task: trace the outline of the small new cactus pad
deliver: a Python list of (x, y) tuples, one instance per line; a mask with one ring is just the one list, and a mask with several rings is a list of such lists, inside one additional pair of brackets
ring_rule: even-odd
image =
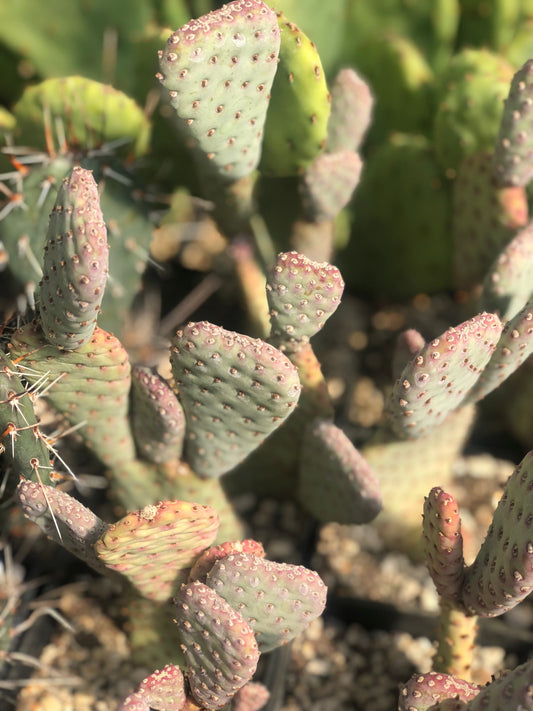
[(199, 705), (208, 709), (217, 709), (225, 706), (240, 688), (250, 680), (255, 671), (259, 657), (259, 649), (253, 632), (241, 614), (209, 587), (200, 582), (196, 581), (182, 586), (174, 601), (176, 608), (176, 620), (182, 641), (182, 647), (187, 663), (187, 675), (192, 694)]
[(60, 142), (66, 140), (72, 149), (81, 148), (85, 151), (119, 140), (126, 145), (126, 150), (138, 155), (147, 151), (150, 134), (150, 123), (142, 109), (133, 100), (115, 88), (81, 76), (48, 79), (34, 86), (28, 87), (13, 109), (16, 120), (16, 136), (19, 143), (42, 149), (49, 149), (47, 132), (53, 133), (61, 121), (62, 133), (58, 133), (59, 149), (63, 148)]
[(230, 180), (236, 180), (250, 174), (258, 163), (265, 119), (273, 79), (276, 72), (280, 35), (275, 14), (262, 0), (234, 0), (223, 7), (186, 24), (172, 34), (160, 56), (160, 80), (169, 93), (170, 101), (176, 112), (182, 129), (202, 167)]
[(31, 383), (46, 376), (50, 384), (44, 397), (64, 418), (71, 426), (79, 426), (79, 433), (86, 444), (101, 461), (110, 466), (135, 459), (135, 447), (128, 420), (129, 393), (131, 380), (129, 357), (118, 339), (97, 327), (88, 343), (74, 351), (63, 351), (52, 345), (47, 344), (39, 324), (33, 321), (14, 333), (10, 344), (11, 356), (20, 359), (20, 363), (28, 369), (26, 377)]
[(201, 554), (191, 569), (189, 575), (189, 582), (196, 580), (205, 583), (206, 576), (213, 566), (216, 561), (235, 553), (245, 553), (254, 555), (264, 559), (265, 553), (262, 543), (249, 539), (240, 541), (225, 542), (215, 546), (210, 547)]
[(367, 523), (375, 518), (381, 509), (381, 495), (378, 482), (370, 466), (344, 433), (329, 420), (317, 420), (309, 425), (303, 438), (298, 493), (300, 501), (320, 522), (337, 522), (343, 524), (358, 524)]
[(497, 387), (528, 359), (533, 351), (533, 298), (510, 320), (506, 323), (500, 338), (490, 359), (467, 399), (468, 402), (475, 402), (480, 400)]
[(149, 711), (154, 708), (158, 711), (180, 711), (185, 704), (186, 698), (183, 674), (179, 666), (173, 665), (167, 665), (163, 669), (154, 671), (142, 681), (136, 692), (132, 693), (122, 704), (119, 711)]
[(531, 132), (532, 124), (533, 92), (533, 60), (529, 59), (513, 78), (508, 96), (505, 101), (503, 114), (493, 159), (493, 174), (499, 185), (526, 186), (533, 176), (533, 136)]
[(528, 204), (525, 189), (521, 187), (499, 187), (494, 182), (491, 171), (492, 153), (476, 153), (465, 158), (460, 165), (453, 186), (452, 205), (453, 265), (453, 277), (456, 288), (470, 288), (477, 282), (481, 281), (492, 263), (500, 251), (514, 235), (516, 230), (526, 225), (528, 221)]
[(452, 496), (439, 487), (434, 487), (424, 501), (423, 528), (425, 556), (428, 568), (439, 594), (450, 601), (460, 600), (464, 578), (463, 542), (461, 532), (461, 523), (457, 504)]
[(497, 313), (502, 321), (512, 319), (533, 294), (533, 223), (531, 222), (522, 230), (504, 247), (487, 273), (483, 282), (482, 303), (485, 310)]
[(300, 190), (304, 214), (306, 219), (319, 222), (333, 220), (348, 203), (359, 181), (362, 168), (362, 161), (358, 154), (352, 151), (341, 151), (334, 153), (325, 153), (318, 156), (306, 170), (300, 182)]
[(476, 382), (493, 353), (501, 333), (502, 325), (498, 317), (492, 314), (483, 313), (457, 326), (449, 329), (439, 337), (426, 344), (405, 368), (394, 386), (389, 406), (393, 421), (393, 427), (400, 436), (416, 438), (428, 432), (442, 422), (450, 412), (459, 405)]
[(351, 68), (344, 68), (337, 74), (331, 87), (331, 112), (329, 117), (326, 150), (331, 153), (343, 151), (356, 151), (360, 147), (371, 121), (374, 101), (369, 85)]
[(104, 293), (108, 270), (108, 248), (105, 224), (100, 208), (97, 186), (91, 172), (80, 167), (74, 167), (69, 176), (62, 181), (50, 219), (44, 253), (43, 277), (40, 283), (40, 315), (45, 337), (52, 344), (68, 350), (73, 350), (87, 343), (92, 336)]
[(180, 501), (165, 501), (154, 505), (147, 505), (142, 509), (128, 514), (116, 523), (111, 525), (95, 545), (96, 554), (108, 567), (127, 577), (145, 597), (162, 602), (170, 598), (181, 582), (186, 580), (190, 568), (200, 553), (215, 541), (220, 520), (212, 507)]
[(287, 20), (282, 13), (278, 12), (278, 21), (281, 31), (281, 44), (279, 52), (279, 64), (272, 89), (272, 97), (266, 121), (260, 168), (266, 174), (277, 176), (297, 175), (313, 161), (326, 145), (328, 120), (330, 112), (330, 98), (319, 54), (314, 44), (294, 23)]
[(180, 398), (186, 414), (187, 426), (185, 449), (185, 458), (196, 473), (203, 478), (217, 477), (236, 466), (288, 417), (298, 402), (300, 387), (297, 370), (283, 353), (262, 341), (232, 332), (206, 322), (190, 323), (177, 333), (172, 342), (171, 363)]
[(48, 537), (58, 543), (99, 572), (104, 572), (106, 567), (104, 563), (99, 560), (94, 551), (94, 544), (106, 531), (109, 525), (99, 519), (96, 515), (67, 493), (55, 488), (46, 486), (36, 482), (21, 480), (17, 488), (17, 498), (20, 506), (25, 516), (36, 523)]
[(467, 612), (486, 617), (498, 616), (514, 607), (530, 593), (533, 586), (533, 541), (531, 533), (533, 522), (533, 452), (529, 452), (514, 471), (506, 484), (503, 495), (499, 502), (487, 535), (473, 564), (466, 570), (462, 601)]
[(260, 711), (267, 703), (270, 697), (270, 693), (266, 686), (258, 682), (248, 682), (245, 686), (240, 689), (235, 696), (232, 703), (232, 711)]
[(267, 279), (267, 298), (270, 311), (271, 325), (270, 341), (283, 350), (295, 350), (309, 342), (310, 338), (322, 328), (326, 320), (339, 306), (344, 287), (344, 283), (338, 269), (329, 263), (317, 263), (296, 252), (287, 252), (279, 255)]
[(185, 432), (185, 414), (174, 392), (165, 380), (150, 368), (145, 366), (133, 366), (132, 371), (131, 414), (131, 426), (137, 449), (141, 458), (156, 463), (161, 463), (181, 457)]
[(24, 387), (20, 379), (20, 375), (24, 374), (24, 369), (20, 369), (0, 351), (0, 454), (4, 459), (4, 464), (13, 469), (17, 476), (21, 476), (33, 480), (39, 480), (46, 484), (51, 484), (52, 468), (50, 464), (50, 455), (45, 438), (39, 430), (37, 418), (34, 411), (32, 396), (31, 392)]
[(301, 566), (273, 562), (253, 555), (242, 553), (228, 556), (216, 562), (207, 576), (206, 584), (240, 613), (254, 631), (260, 652), (265, 652), (286, 643), (302, 632), (315, 619), (320, 616), (325, 606), (327, 589), (317, 573)]
[[(433, 671), (425, 674), (415, 674), (400, 690), (398, 711), (428, 711), (434, 707), (439, 708), (436, 704), (447, 699), (455, 699), (462, 702), (467, 702), (475, 698), (481, 689), (477, 684), (471, 683), (447, 674)], [(463, 709), (463, 705), (459, 705), (458, 709)]]

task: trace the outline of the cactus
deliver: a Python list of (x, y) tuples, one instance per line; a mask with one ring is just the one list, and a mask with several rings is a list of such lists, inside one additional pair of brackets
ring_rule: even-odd
[(328, 124), (328, 131), (326, 149), (329, 153), (336, 153), (342, 151), (354, 151), (360, 147), (371, 123), (374, 101), (372, 93), (368, 83), (364, 80), (351, 68), (346, 68), (338, 72), (331, 86), (331, 109)]
[(141, 682), (137, 691), (129, 695), (122, 704), (119, 711), (148, 711), (153, 707), (159, 711), (179, 711), (185, 706), (186, 698), (183, 674), (179, 666), (173, 665), (167, 665), (163, 669), (153, 672)]

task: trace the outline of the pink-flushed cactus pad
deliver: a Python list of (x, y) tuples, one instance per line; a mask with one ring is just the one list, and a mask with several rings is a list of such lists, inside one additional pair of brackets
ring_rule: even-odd
[(265, 120), (272, 84), (277, 67), (280, 38), (280, 32), (274, 11), (260, 0), (234, 0), (221, 8), (189, 22), (174, 32), (168, 40), (165, 48), (160, 54), (160, 80), (169, 92), (170, 102), (176, 111), (180, 126), (202, 166), (224, 178), (235, 180), (248, 175), (258, 164)]
[(326, 150), (331, 153), (347, 150), (354, 151), (358, 150), (371, 122), (374, 100), (369, 85), (351, 68), (343, 68), (336, 76), (331, 87), (331, 111), (328, 123), (328, 132)]
[(455, 327), (450, 328), (439, 337), (426, 344), (404, 369), (394, 386), (389, 406), (394, 429), (401, 437), (416, 438), (427, 433), (442, 422), (455, 409), (461, 404), (478, 379), (493, 353), (501, 333), (502, 325), (496, 314), (483, 313)]
[[(425, 674), (415, 674), (400, 690), (399, 703), (398, 707), (399, 711), (427, 711), (435, 705), (447, 699), (455, 699), (459, 702), (467, 702), (475, 698), (479, 692), (481, 687), (475, 684), (459, 679), (447, 674), (436, 672), (430, 672)], [(462, 709), (463, 705), (459, 704), (457, 708)]]
[(118, 711), (149, 711), (153, 708), (157, 711), (181, 711), (185, 704), (186, 699), (183, 674), (179, 666), (167, 665), (163, 669), (154, 671), (142, 681), (136, 692), (127, 697)]
[(217, 709), (226, 705), (242, 686), (248, 682), (255, 672), (259, 656), (258, 646), (253, 632), (241, 614), (209, 587), (197, 580), (182, 587), (174, 601), (176, 608), (176, 621), (182, 640), (182, 647), (187, 663), (187, 674), (192, 694), (199, 704), (208, 709)]
[(439, 487), (434, 487), (430, 492), (424, 503), (423, 524), (424, 545), (425, 557), (429, 571), (439, 594), (449, 600), (456, 600), (461, 606), (461, 599), (465, 565), (463, 555), (463, 541), (461, 533), (461, 522), (457, 504), (452, 496)]
[(266, 555), (262, 544), (252, 539), (246, 539), (241, 541), (225, 542), (209, 548), (201, 554), (190, 571), (189, 576), (189, 582), (196, 580), (205, 583), (207, 574), (211, 569), (216, 561), (224, 558), (231, 554), (238, 553), (245, 553), (254, 555), (264, 559)]
[(338, 308), (344, 288), (344, 282), (338, 269), (329, 263), (316, 262), (297, 252), (280, 253), (267, 279), (267, 296), (270, 312), (272, 330), (270, 340), (283, 350), (296, 350), (304, 344), (308, 343), (310, 338), (322, 329), (326, 321)]
[(189, 570), (202, 551), (214, 542), (219, 526), (219, 517), (211, 507), (182, 501), (165, 501), (154, 505), (147, 505), (143, 509), (130, 513), (109, 528), (104, 536), (99, 539), (95, 547), (98, 557), (110, 568), (127, 577), (143, 595), (150, 599), (162, 602), (167, 601), (187, 578)]
[(254, 631), (261, 652), (268, 651), (289, 641), (302, 632), (311, 622), (322, 614), (326, 601), (327, 588), (317, 573), (301, 566), (273, 562), (253, 555), (242, 553), (228, 556), (221, 560), (217, 561), (207, 576), (206, 583), (240, 613)]

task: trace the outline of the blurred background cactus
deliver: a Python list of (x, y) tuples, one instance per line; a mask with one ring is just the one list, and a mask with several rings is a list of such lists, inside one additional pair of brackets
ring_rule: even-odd
[[(533, 444), (532, 359), (533, 235), (529, 216), (533, 167), (529, 120), (532, 97), (533, 15), (529, 2), (298, 0), (144, 0), (125, 12), (111, 3), (52, 0), (39, 12), (26, 0), (0, 7), (0, 139), (0, 308), (2, 312), (0, 431), (4, 528), (21, 551), (33, 535), (20, 510), (62, 546), (110, 581), (132, 661), (144, 671), (115, 695), (124, 708), (261, 708), (269, 691), (249, 681), (256, 668), (266, 678), (261, 655), (301, 633), (325, 606), (325, 586), (308, 568), (317, 537), (331, 522), (349, 536), (354, 526), (377, 533), (387, 550), (406, 550), (416, 560), (436, 531), (420, 530), (421, 504), (431, 489), (426, 507), (451, 501), (456, 461), (466, 447), (493, 452), (498, 445), (518, 464)], [(443, 602), (442, 626), (457, 624), (472, 641), (480, 604), (473, 605), (466, 588), (497, 588), (495, 581), (473, 581), (494, 531), (472, 567), (433, 541), (430, 572), (444, 567), (456, 586), (435, 581)], [(265, 559), (253, 516), (266, 500), (289, 506), (302, 523), (291, 563)], [(478, 688), (446, 678), (466, 704), (496, 703), (497, 687), (484, 700)], [(441, 664), (450, 651), (440, 646), (438, 671), (466, 679), (465, 667)], [(404, 708), (425, 692), (425, 678), (402, 691)], [(242, 590), (259, 580), (268, 615)], [(452, 540), (455, 514), (438, 536)], [(507, 571), (506, 548), (493, 563)], [(10, 605), (3, 623), (16, 629)]]

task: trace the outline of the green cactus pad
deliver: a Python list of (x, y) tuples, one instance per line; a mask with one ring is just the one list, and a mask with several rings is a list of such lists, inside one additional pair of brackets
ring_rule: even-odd
[(267, 278), (267, 298), (270, 311), (271, 325), (270, 341), (283, 350), (294, 351), (309, 343), (310, 338), (321, 330), (328, 318), (339, 306), (344, 287), (344, 283), (338, 269), (331, 264), (314, 262), (296, 251), (278, 254), (276, 262)]
[(424, 501), (423, 524), (423, 529), (425, 557), (428, 568), (438, 593), (448, 601), (460, 601), (464, 576), (463, 540), (461, 533), (461, 523), (457, 504), (451, 495), (447, 494), (441, 487), (434, 487)]
[[(425, 674), (415, 674), (400, 690), (398, 711), (428, 711), (433, 708), (439, 708), (436, 704), (447, 699), (456, 699), (458, 704), (469, 701), (475, 698), (481, 689), (479, 685), (459, 679), (451, 675), (433, 671)], [(457, 709), (465, 709), (462, 703)]]
[(205, 583), (207, 574), (211, 569), (216, 561), (226, 557), (231, 554), (240, 553), (252, 554), (261, 558), (265, 558), (265, 552), (262, 544), (251, 539), (246, 540), (222, 543), (218, 545), (210, 547), (201, 554), (190, 571), (189, 576), (189, 582), (196, 580)]
[(322, 523), (333, 521), (343, 524), (358, 524), (367, 523), (374, 519), (381, 510), (381, 495), (378, 482), (371, 468), (342, 431), (331, 422), (324, 420), (318, 420), (309, 425), (303, 439), (298, 493), (300, 501)]
[(363, 79), (351, 68), (344, 68), (336, 76), (331, 87), (331, 111), (328, 123), (328, 129), (326, 149), (330, 154), (342, 151), (357, 151), (362, 143), (371, 121), (374, 103), (373, 95), (367, 82)]
[(332, 221), (349, 202), (358, 184), (363, 164), (358, 154), (352, 151), (342, 151), (334, 153), (326, 153), (319, 155), (306, 170), (300, 182), (300, 189), (305, 219), (315, 222)]
[(64, 135), (58, 137), (59, 144), (54, 147), (62, 150), (62, 141), (66, 139), (72, 149), (80, 148), (84, 150), (100, 147), (104, 144), (124, 140), (127, 151), (138, 155), (147, 151), (150, 134), (150, 124), (144, 112), (133, 100), (118, 90), (82, 76), (71, 76), (63, 78), (52, 78), (27, 88), (13, 110), (16, 121), (16, 138), (19, 143), (42, 149), (49, 148), (46, 130), (54, 132), (60, 121)]
[(211, 507), (180, 501), (165, 501), (128, 514), (108, 529), (95, 545), (96, 554), (106, 566), (126, 576), (145, 597), (161, 602), (167, 601), (187, 578), (189, 569), (202, 551), (214, 542), (219, 524), (218, 516)]
[(229, 180), (236, 180), (249, 174), (256, 168), (259, 159), (264, 123), (277, 62), (280, 38), (275, 13), (261, 0), (234, 0), (221, 8), (188, 23), (172, 34), (160, 56), (160, 80), (169, 93), (171, 103), (176, 111), (180, 126), (203, 169)]
[(185, 432), (185, 414), (174, 392), (165, 380), (151, 369), (144, 366), (133, 366), (132, 373), (131, 411), (130, 416), (133, 434), (139, 455), (150, 462), (161, 463), (181, 457)]
[(327, 589), (317, 573), (300, 566), (274, 562), (252, 555), (243, 553), (231, 555), (216, 562), (207, 576), (206, 584), (243, 616), (254, 632), (260, 652), (265, 652), (286, 643), (302, 632), (315, 619), (320, 616), (325, 606)]
[(454, 285), (458, 288), (468, 289), (480, 282), (504, 245), (513, 237), (517, 229), (526, 226), (528, 219), (528, 207), (526, 191), (521, 187), (498, 187), (493, 181), (491, 168), (492, 153), (479, 153), (465, 158), (458, 169), (457, 176), (453, 184), (452, 209), (453, 259)]
[(451, 287), (452, 244), (449, 226), (450, 205), (448, 187), (436, 162), (432, 145), (423, 137), (404, 134), (397, 134), (381, 145), (369, 156), (351, 206), (353, 222), (351, 238), (343, 255), (343, 275), (348, 284), (358, 292), (404, 298), (421, 293), (434, 293)]
[(533, 682), (533, 662), (530, 660), (510, 671), (505, 672), (499, 678), (482, 688), (474, 699), (466, 704), (463, 711), (510, 711), (530, 711), (533, 707), (531, 689)]
[(528, 60), (513, 78), (508, 96), (505, 101), (503, 114), (493, 160), (493, 172), (495, 180), (501, 185), (516, 186), (526, 186), (533, 176), (533, 135), (531, 135), (531, 115), (533, 100), (533, 60)]
[(459, 405), (476, 382), (493, 353), (501, 333), (502, 325), (497, 316), (485, 312), (455, 327), (451, 328), (425, 346), (404, 369), (394, 386), (389, 406), (395, 431), (402, 437), (417, 438), (429, 432), (440, 423)]
[(503, 101), (507, 96), (514, 69), (504, 58), (485, 49), (464, 49), (453, 57), (440, 77), (439, 104), (434, 123), (434, 140), (436, 153), (442, 168), (451, 175), (458, 169), (465, 156), (484, 151), (492, 151), (498, 134), (503, 110)]
[(171, 363), (180, 398), (186, 414), (187, 425), (185, 458), (196, 473), (203, 478), (216, 477), (230, 470), (240, 462), (288, 417), (298, 402), (300, 387), (297, 371), (285, 355), (265, 342), (232, 332), (206, 322), (190, 323), (178, 332), (172, 342)]
[(3, 459), (3, 466), (13, 469), (16, 475), (32, 481), (40, 480), (44, 484), (52, 484), (53, 469), (50, 461), (51, 457), (45, 438), (39, 430), (38, 421), (34, 411), (33, 403), (34, 395), (23, 386), (20, 377), (24, 372), (24, 368), (20, 369), (0, 351), (0, 455)]
[(108, 248), (106, 230), (99, 204), (98, 189), (91, 172), (76, 166), (69, 176), (62, 181), (50, 219), (45, 250), (40, 297), (40, 316), (46, 338), (53, 345), (68, 350), (73, 350), (87, 343), (92, 336), (104, 293), (108, 270)]
[(473, 563), (465, 572), (462, 600), (464, 606), (469, 614), (490, 617), (498, 616), (514, 607), (530, 593), (533, 586), (532, 562), (533, 558), (533, 543), (531, 539), (531, 525), (533, 518), (533, 452), (529, 452), (514, 471), (505, 486), (503, 495), (499, 502), (485, 539)]
[(314, 44), (295, 24), (287, 20), (282, 13), (277, 12), (278, 21), (281, 32), (281, 43), (279, 53), (279, 64), (272, 89), (272, 96), (265, 126), (263, 146), (260, 167), (265, 174), (279, 177), (297, 175), (313, 161), (326, 145), (328, 120), (330, 112), (330, 98), (320, 57)]
[(467, 398), (467, 402), (477, 402), (496, 388), (525, 362), (533, 351), (533, 298), (509, 321), (505, 325), (494, 352), (476, 384)]
[(198, 704), (208, 709), (217, 709), (225, 706), (240, 688), (250, 680), (255, 671), (259, 657), (258, 645), (251, 629), (242, 616), (212, 589), (202, 583), (195, 581), (182, 587), (174, 601), (176, 608), (176, 621), (182, 640), (182, 648), (187, 661), (188, 679), (192, 694)]
[(531, 223), (522, 230), (504, 247), (487, 273), (484, 280), (481, 301), (483, 308), (488, 311), (497, 313), (502, 321), (511, 320), (533, 294), (533, 223)]
[(126, 699), (122, 704), (119, 711), (149, 711), (153, 709), (160, 711), (179, 711), (184, 707), (186, 699), (183, 674), (179, 666), (173, 665), (167, 665), (163, 669), (154, 671), (142, 681), (137, 690)]
[(22, 480), (17, 487), (17, 498), (20, 506), (25, 516), (36, 523), (48, 537), (61, 545), (100, 573), (105, 572), (106, 567), (95, 554), (93, 547), (95, 543), (108, 530), (108, 525), (66, 492), (34, 482)]
[(63, 351), (47, 343), (37, 322), (28, 324), (14, 333), (10, 345), (12, 358), (20, 358), (20, 363), (29, 369), (27, 378), (31, 383), (45, 376), (51, 384), (44, 397), (71, 426), (77, 426), (80, 435), (89, 448), (104, 464), (121, 466), (126, 462), (135, 459), (135, 447), (128, 419), (130, 376), (130, 365), (126, 351), (115, 337), (96, 327), (89, 342), (76, 351)]

